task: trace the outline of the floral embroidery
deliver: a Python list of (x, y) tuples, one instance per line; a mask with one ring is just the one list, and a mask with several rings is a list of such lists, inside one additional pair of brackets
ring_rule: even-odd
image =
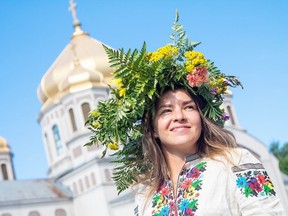
[(153, 196), (152, 203), (153, 212), (152, 210), (152, 216), (172, 216), (176, 215), (183, 216), (194, 216), (196, 211), (198, 208), (198, 202), (199, 192), (202, 188), (202, 184), (203, 172), (206, 171), (206, 162), (201, 162), (193, 167), (183, 168), (180, 174), (178, 182), (178, 192), (177, 197), (178, 198), (174, 199), (173, 194), (173, 188), (171, 182), (171, 180), (167, 181), (163, 181), (158, 190)]
[(237, 187), (240, 189), (241, 193), (245, 195), (246, 197), (271, 196), (271, 195), (275, 196), (276, 194), (274, 187), (266, 171), (264, 170), (255, 170), (253, 171), (249, 170), (251, 171), (237, 173), (236, 176), (238, 177), (236, 180)]

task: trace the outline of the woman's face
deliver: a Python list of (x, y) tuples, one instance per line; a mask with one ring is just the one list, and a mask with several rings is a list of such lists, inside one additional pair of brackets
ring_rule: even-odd
[(168, 151), (173, 150), (178, 150), (187, 153), (195, 153), (197, 150), (197, 142), (201, 134), (202, 127), (201, 126), (201, 120), (200, 115), (194, 102), (191, 96), (183, 89), (179, 89), (174, 91), (170, 90), (163, 94), (159, 101), (158, 107), (156, 107), (156, 110), (154, 122), (155, 136), (159, 138), (161, 142), (163, 149)]

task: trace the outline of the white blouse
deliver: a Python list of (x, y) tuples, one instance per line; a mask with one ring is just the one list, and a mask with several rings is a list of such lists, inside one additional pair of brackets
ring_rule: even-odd
[(191, 155), (186, 157), (186, 161), (178, 178), (177, 197), (174, 197), (172, 184), (170, 180), (164, 181), (156, 192), (148, 200), (145, 194), (145, 190), (139, 191), (136, 196), (136, 207), (134, 210), (135, 216), (211, 216), (237, 216), (244, 215), (246, 216), (283, 215), (283, 209), (280, 203), (271, 181), (267, 173), (258, 159), (253, 156), (247, 149), (238, 148), (231, 151), (231, 159), (233, 164), (227, 162), (223, 157), (219, 157), (213, 160), (208, 158), (200, 158), (197, 154)]

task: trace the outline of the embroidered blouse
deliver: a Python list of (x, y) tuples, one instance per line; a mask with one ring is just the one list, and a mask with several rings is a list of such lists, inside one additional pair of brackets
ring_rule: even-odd
[(175, 198), (173, 194), (173, 188), (171, 180), (163, 181), (158, 189), (148, 200), (144, 190), (136, 194), (136, 207), (134, 210), (135, 216), (207, 216), (211, 215), (216, 216), (238, 216), (242, 215), (249, 216), (279, 215), (283, 215), (283, 210), (275, 191), (274, 187), (267, 173), (260, 162), (247, 150), (238, 148), (231, 152), (232, 160), (234, 165), (227, 162), (222, 158), (216, 158), (220, 160), (214, 160), (207, 158), (200, 158), (197, 154), (191, 155), (186, 157), (186, 161), (178, 177), (176, 196)]

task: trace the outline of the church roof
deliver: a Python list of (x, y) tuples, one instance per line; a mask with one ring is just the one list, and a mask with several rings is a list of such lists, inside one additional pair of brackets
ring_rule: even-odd
[(109, 84), (112, 78), (112, 74), (113, 70), (110, 66), (108, 58), (103, 46), (103, 43), (91, 37), (81, 29), (81, 25), (76, 16), (75, 11), (73, 11), (74, 21), (74, 32), (71, 37), (70, 43), (63, 50), (42, 78), (41, 83), (39, 84), (37, 93), (39, 99), (43, 105), (42, 107), (42, 111), (57, 103), (65, 96), (72, 93), (96, 87), (108, 87), (107, 84)]
[(5, 153), (10, 152), (10, 148), (8, 143), (7, 140), (0, 136), (0, 153)]
[(0, 209), (2, 205), (3, 206), (16, 205), (36, 203), (50, 202), (54, 202), (66, 200), (71, 200), (73, 196), (72, 197), (72, 192), (60, 183), (55, 182), (52, 180), (33, 180), (1, 181), (0, 186)]

